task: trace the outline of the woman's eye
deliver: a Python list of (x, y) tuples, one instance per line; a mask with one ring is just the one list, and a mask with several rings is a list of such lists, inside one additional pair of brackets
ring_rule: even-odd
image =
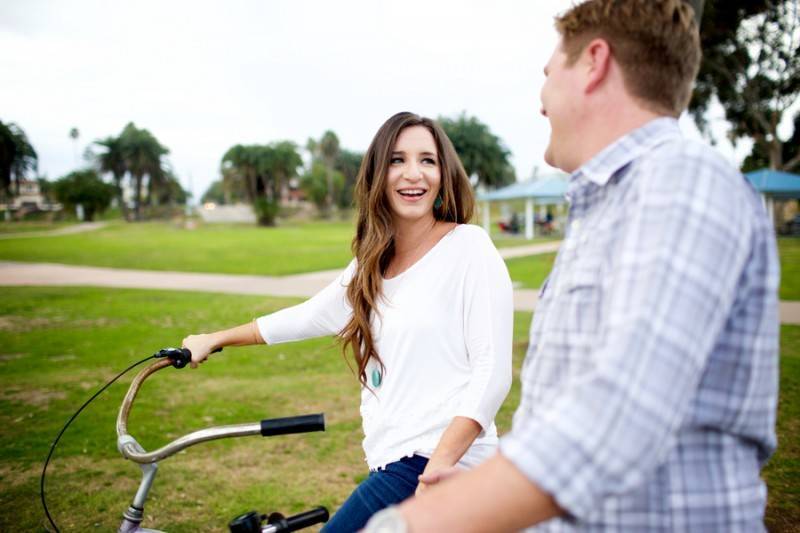
[(403, 159), (400, 157), (394, 157), (390, 159), (390, 164), (399, 164), (403, 163)]
[(424, 163), (432, 165), (436, 165), (436, 161), (432, 158), (425, 158), (421, 161)]

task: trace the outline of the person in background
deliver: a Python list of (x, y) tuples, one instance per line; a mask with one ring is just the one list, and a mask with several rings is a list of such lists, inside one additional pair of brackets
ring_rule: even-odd
[[(513, 531), (536, 525), (535, 531), (656, 531), (763, 532), (766, 489), (759, 472), (776, 447), (775, 427), (778, 386), (778, 264), (774, 231), (759, 198), (740, 173), (708, 146), (684, 139), (676, 121), (688, 103), (701, 56), (694, 10), (683, 0), (591, 0), (576, 5), (555, 20), (561, 39), (546, 67), (541, 109), (552, 129), (545, 157), (548, 163), (570, 173), (568, 226), (551, 275), (543, 287), (531, 327), (529, 348), (521, 374), (522, 394), (510, 433), (501, 438), (498, 454), (477, 468), (438, 483), (420, 496), (376, 515), (365, 530), (369, 532)], [(422, 478), (431, 484), (444, 476)]]
[(223, 347), (263, 343), (272, 344), (337, 334), (353, 355), (361, 386), (361, 407), (364, 435), (363, 445), (370, 473), (322, 530), (328, 532), (351, 532), (360, 529), (375, 512), (425, 489), (417, 480), (421, 474), (433, 475), (456, 464), (469, 469), (493, 455), (498, 442), (494, 418), (510, 388), (513, 316), (513, 292), (507, 268), (485, 231), (469, 223), (475, 202), (469, 180), (449, 139), (435, 121), (409, 113), (399, 113), (385, 121), (364, 156), (357, 180), (358, 221), (352, 247), (355, 258), (334, 282), (306, 302), (232, 329), (184, 338), (182, 345), (191, 350), (193, 367), (205, 360), (212, 351)]

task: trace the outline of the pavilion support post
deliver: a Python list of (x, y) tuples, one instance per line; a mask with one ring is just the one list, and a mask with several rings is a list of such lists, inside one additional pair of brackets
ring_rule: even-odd
[(533, 218), (534, 208), (534, 203), (532, 199), (528, 198), (525, 204), (525, 235), (526, 239), (534, 239), (534, 222)]
[(774, 211), (774, 200), (771, 196), (767, 196), (766, 199), (766, 206), (769, 219), (772, 224), (776, 223), (775, 222)]
[(482, 215), (483, 221), (483, 227), (487, 234), (490, 233), (490, 202), (486, 200), (483, 204), (483, 211)]

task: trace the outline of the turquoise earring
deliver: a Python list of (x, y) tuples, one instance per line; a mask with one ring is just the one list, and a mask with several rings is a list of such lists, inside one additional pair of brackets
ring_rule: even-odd
[(433, 205), (434, 209), (438, 209), (442, 207), (443, 203), (443, 201), (440, 195), (437, 195)]

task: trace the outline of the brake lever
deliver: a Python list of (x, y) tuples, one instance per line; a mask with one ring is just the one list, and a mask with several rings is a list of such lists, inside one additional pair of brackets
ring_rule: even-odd
[[(171, 360), (171, 365), (175, 368), (179, 369), (184, 367), (191, 362), (191, 351), (186, 348), (165, 348), (160, 350), (153, 355), (154, 358), (167, 358)], [(221, 352), (223, 348), (218, 348), (209, 353), (214, 353)]]

